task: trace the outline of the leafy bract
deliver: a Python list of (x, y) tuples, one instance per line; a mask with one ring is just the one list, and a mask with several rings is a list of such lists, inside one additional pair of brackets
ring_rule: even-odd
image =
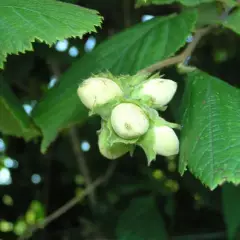
[(229, 16), (228, 17), (223, 23), (224, 26), (232, 30), (238, 34), (240, 34), (240, 8), (239, 8)]
[(118, 240), (129, 240), (127, 239), (136, 240), (144, 239), (153, 240), (159, 239), (163, 240), (168, 239), (166, 230), (164, 224), (163, 220), (152, 197), (144, 197), (132, 200), (129, 207), (123, 212), (119, 219), (116, 231), (117, 237)]
[(182, 14), (156, 18), (150, 21), (139, 24), (115, 36), (99, 45), (94, 51), (84, 56), (79, 60), (60, 78), (59, 85), (49, 91), (42, 101), (38, 105), (33, 113), (36, 124), (41, 128), (44, 136), (41, 148), (41, 152), (45, 152), (50, 143), (54, 140), (57, 135), (58, 131), (79, 119), (79, 122), (87, 119), (87, 115), (86, 110), (80, 101), (77, 95), (77, 87), (82, 80), (88, 77), (93, 73), (103, 72), (107, 69), (114, 74), (134, 74), (141, 69), (147, 66), (172, 55), (185, 43), (187, 37), (191, 32), (195, 24), (196, 18), (196, 12), (186, 11)]
[(224, 182), (240, 183), (240, 106), (240, 90), (218, 79), (198, 70), (196, 70), (188, 74), (182, 107), (182, 124), (180, 154), (180, 163), (179, 170), (182, 175), (187, 168), (198, 178), (212, 190)]
[(13, 136), (22, 137), (27, 141), (36, 136), (39, 135), (39, 132), (32, 122), (30, 117), (27, 115), (22, 106), (17, 98), (6, 83), (4, 81), (1, 75), (0, 76), (0, 131), (4, 134), (12, 135)]
[(153, 4), (157, 5), (170, 4), (177, 2), (178, 2), (184, 5), (189, 6), (193, 6), (198, 5), (203, 3), (212, 2), (216, 0), (136, 0), (136, 5), (137, 7), (147, 5)]
[(232, 184), (225, 184), (222, 189), (222, 194), (223, 210), (225, 222), (226, 226), (227, 226), (228, 238), (230, 240), (238, 239), (236, 235), (238, 234), (239, 236), (240, 232), (240, 209), (239, 205), (240, 201), (240, 186), (235, 186)]
[(32, 50), (32, 42), (36, 40), (46, 43), (50, 45), (59, 40), (70, 37), (80, 37), (87, 32), (95, 31), (95, 26), (99, 26), (101, 22), (101, 17), (97, 15), (97, 12), (74, 5), (50, 0), (9, 0), (5, 1), (0, 1), (0, 43), (1, 47), (0, 52), (0, 68), (3, 68), (3, 62), (6, 60), (7, 54), (14, 54), (28, 50)]

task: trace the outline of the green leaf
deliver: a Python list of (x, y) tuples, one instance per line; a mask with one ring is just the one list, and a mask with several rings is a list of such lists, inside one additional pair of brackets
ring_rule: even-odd
[(240, 232), (240, 209), (239, 205), (240, 201), (240, 186), (235, 186), (231, 184), (225, 184), (222, 189), (223, 210), (224, 215), (225, 223), (227, 227), (228, 237), (229, 240), (231, 240), (240, 239), (236, 237), (237, 233), (239, 236)]
[(203, 27), (207, 25), (213, 24), (217, 24), (221, 23), (220, 18), (220, 17), (222, 10), (217, 7), (219, 3), (215, 2), (216, 1), (208, 3), (199, 5), (197, 9), (198, 13), (197, 28), (199, 28)]
[(39, 135), (39, 131), (36, 128), (32, 122), (31, 118), (27, 115), (18, 99), (17, 98), (6, 83), (5, 82), (1, 75), (0, 76), (0, 131), (4, 134), (12, 135), (13, 136), (22, 137), (27, 141), (36, 136)]
[(238, 34), (240, 35), (240, 8), (238, 8), (235, 12), (230, 15), (223, 23), (224, 26), (232, 30)]
[(203, 3), (212, 2), (216, 0), (136, 0), (136, 6), (138, 7), (148, 5), (154, 4), (156, 5), (171, 4), (177, 2), (178, 2), (184, 5), (189, 6), (193, 6), (198, 5)]
[(226, 181), (236, 183), (240, 183), (240, 163), (239, 165), (240, 153), (240, 90), (233, 87), (218, 79), (198, 70), (188, 74), (182, 107), (182, 123), (179, 170), (182, 175), (187, 168), (206, 185), (212, 189), (216, 188), (220, 184)]
[(131, 201), (130, 205), (122, 214), (119, 219), (116, 231), (117, 237), (118, 240), (163, 240), (168, 239), (166, 230), (164, 224), (163, 220), (154, 201), (153, 197), (141, 197), (143, 198), (138, 198)]
[(0, 43), (1, 47), (0, 52), (0, 68), (3, 68), (3, 62), (6, 60), (7, 54), (16, 54), (20, 52), (24, 52), (27, 50), (32, 50), (32, 42), (39, 40), (40, 42), (44, 42), (50, 45), (59, 40), (70, 37), (82, 37), (82, 35), (88, 32), (95, 31), (95, 26), (99, 26), (101, 22), (101, 17), (97, 15), (97, 12), (74, 5), (50, 0), (9, 0), (7, 1), (0, 1), (0, 14), (1, 18), (0, 27)]
[(91, 53), (87, 54), (74, 64), (60, 79), (60, 84), (48, 92), (48, 93), (36, 108), (33, 114), (35, 121), (42, 130), (44, 137), (40, 151), (45, 152), (50, 143), (54, 140), (57, 135), (59, 130), (74, 122), (73, 120), (85, 121), (87, 118), (86, 110), (81, 103), (76, 93), (78, 85), (82, 80), (88, 77), (93, 73), (109, 70), (114, 74), (134, 74), (139, 70), (156, 62), (166, 58), (172, 55), (184, 44), (187, 37), (194, 27), (196, 19), (196, 13), (187, 11), (178, 16), (174, 15), (166, 17), (160, 17), (144, 23), (139, 24), (115, 36), (101, 44)]

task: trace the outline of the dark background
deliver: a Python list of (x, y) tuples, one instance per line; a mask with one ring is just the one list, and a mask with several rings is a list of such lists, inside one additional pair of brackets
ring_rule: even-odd
[[(115, 230), (118, 218), (134, 197), (150, 195), (155, 197), (159, 210), (164, 218), (168, 232), (175, 239), (181, 235), (185, 239), (226, 239), (226, 228), (222, 212), (221, 191), (220, 187), (211, 192), (188, 172), (182, 178), (177, 171), (177, 160), (170, 163), (159, 156), (156, 161), (148, 167), (144, 153), (139, 148), (132, 159), (127, 155), (116, 161), (116, 168), (109, 182), (96, 190), (97, 200), (97, 205), (93, 208), (87, 198), (53, 222), (43, 230), (36, 233), (32, 239), (115, 239)], [(5, 154), (18, 161), (18, 168), (11, 169), (12, 184), (5, 186), (0, 186), (0, 196), (10, 195), (14, 201), (13, 205), (9, 206), (0, 201), (0, 219), (5, 219), (14, 223), (20, 216), (24, 216), (32, 200), (37, 200), (43, 204), (47, 215), (54, 211), (74, 196), (77, 189), (82, 189), (84, 185), (76, 183), (75, 179), (80, 173), (78, 163), (74, 154), (70, 136), (68, 130), (64, 130), (50, 148), (46, 155), (40, 155), (40, 139), (27, 143), (23, 140), (12, 137), (0, 135), (6, 145)], [(79, 50), (79, 55), (75, 58), (69, 56), (67, 52), (57, 52), (54, 47), (50, 48), (45, 45), (38, 43), (34, 44), (34, 52), (29, 52), (23, 55), (9, 57), (3, 74), (10, 83), (13, 90), (23, 103), (39, 100), (46, 90), (51, 77), (56, 71), (63, 72), (78, 58), (84, 54), (84, 45), (90, 35), (85, 35), (83, 40), (75, 39), (69, 39), (69, 46), (75, 45)], [(229, 30), (219, 28), (201, 41), (190, 62), (203, 70), (210, 73), (235, 86), (239, 86), (240, 47), (240, 40), (238, 36)], [(104, 18), (102, 27), (97, 34), (90, 34), (96, 38), (97, 44), (114, 34), (141, 21), (141, 17), (146, 14), (159, 16), (181, 11), (180, 5), (160, 6), (162, 7), (152, 6), (138, 9), (134, 9), (134, 1), (104, 0), (85, 0), (81, 1), (68, 1), (78, 3), (82, 6), (98, 10)], [(103, 174), (111, 161), (104, 158), (99, 154), (96, 132), (101, 125), (98, 117), (90, 119), (82, 125), (77, 126), (77, 131), (80, 143), (85, 140), (89, 142), (91, 147), (89, 151), (83, 153), (93, 179)], [(181, 80), (174, 67), (165, 70), (166, 74), (174, 79)], [(6, 240), (17, 239), (13, 233), (0, 233), (0, 238)], [(40, 174), (42, 181), (38, 184), (33, 184), (31, 178), (34, 173)], [(164, 172), (165, 178), (158, 179), (152, 175), (157, 168)], [(177, 121), (169, 109), (166, 113), (168, 118)], [(175, 100), (171, 110), (179, 103)], [(173, 180), (174, 184), (169, 186), (169, 180)], [(197, 238), (196, 234), (203, 237)], [(189, 235), (195, 235), (190, 238)]]

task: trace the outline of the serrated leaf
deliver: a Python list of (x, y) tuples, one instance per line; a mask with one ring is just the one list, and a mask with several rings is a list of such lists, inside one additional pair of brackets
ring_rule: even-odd
[(226, 226), (227, 227), (228, 237), (229, 240), (233, 240), (238, 239), (236, 235), (240, 235), (240, 209), (239, 205), (240, 201), (240, 186), (235, 186), (231, 184), (225, 184), (222, 189), (222, 190), (223, 212)]
[(143, 197), (141, 198), (133, 199), (130, 204), (130, 205), (122, 214), (119, 219), (116, 230), (117, 240), (158, 240), (164, 240), (168, 239), (167, 234), (165, 227), (164, 222), (152, 197)]
[(240, 154), (240, 90), (233, 87), (218, 79), (198, 70), (188, 74), (182, 107), (182, 124), (180, 154), (180, 161), (179, 170), (182, 175), (187, 168), (206, 185), (212, 189), (216, 188), (220, 184), (226, 181), (236, 183), (240, 183), (240, 163), (239, 165)]
[(0, 74), (0, 131), (4, 134), (20, 137), (22, 137), (27, 141), (36, 136), (40, 134), (36, 127), (34, 125), (30, 117), (27, 115), (22, 106), (17, 98), (6, 83), (5, 82), (2, 76)]
[(227, 17), (226, 21), (223, 22), (223, 25), (228, 28), (232, 30), (238, 34), (240, 35), (240, 8), (239, 8), (229, 16)]
[(101, 44), (92, 53), (87, 54), (78, 61), (60, 78), (59, 85), (52, 89), (36, 107), (33, 113), (36, 123), (42, 130), (44, 137), (41, 148), (41, 152), (45, 152), (50, 143), (54, 140), (57, 135), (59, 130), (72, 123), (73, 115), (75, 120), (78, 115), (80, 120), (87, 120), (87, 114), (82, 112), (86, 110), (81, 103), (76, 93), (78, 85), (80, 81), (90, 76), (93, 72), (97, 73), (103, 71), (109, 70), (113, 74), (134, 74), (139, 70), (172, 55), (184, 44), (187, 37), (195, 25), (196, 17), (196, 13), (187, 11), (178, 16), (174, 15), (166, 17), (159, 17), (145, 23), (141, 23), (117, 35)]
[(177, 2), (187, 6), (193, 6), (198, 5), (204, 3), (212, 2), (216, 0), (136, 0), (136, 6), (138, 7), (148, 5), (154, 4), (157, 5), (170, 4), (175, 3)]
[(36, 40), (46, 43), (50, 45), (59, 40), (70, 37), (82, 37), (82, 35), (88, 32), (95, 31), (95, 26), (99, 26), (101, 22), (101, 17), (97, 15), (97, 12), (74, 5), (57, 1), (47, 0), (9, 0), (5, 1), (0, 1), (0, 43), (1, 47), (0, 52), (0, 68), (3, 68), (3, 62), (6, 60), (7, 54), (15, 54), (20, 52), (24, 52), (28, 50), (32, 50), (32, 43)]

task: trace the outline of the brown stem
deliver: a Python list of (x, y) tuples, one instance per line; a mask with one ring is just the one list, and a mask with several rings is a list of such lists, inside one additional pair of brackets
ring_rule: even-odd
[(212, 28), (211, 26), (205, 28), (197, 30), (192, 42), (178, 55), (174, 56), (162, 61), (156, 63), (139, 71), (142, 73), (147, 72), (147, 73), (151, 73), (166, 67), (177, 64), (183, 62), (186, 58), (192, 54), (196, 47), (199, 42), (202, 38), (204, 36), (208, 33), (209, 33)]
[(68, 211), (72, 208), (83, 199), (92, 192), (99, 186), (102, 184), (106, 183), (112, 175), (115, 170), (116, 166), (116, 162), (112, 162), (114, 163), (110, 164), (105, 174), (106, 175), (104, 175), (100, 177), (90, 185), (82, 192), (80, 196), (77, 196), (73, 198), (54, 212), (45, 218), (43, 222), (36, 224), (26, 231), (26, 233), (18, 238), (18, 240), (26, 240), (30, 238), (37, 230), (42, 229)]
[[(83, 176), (86, 183), (86, 186), (90, 186), (92, 184), (92, 180), (90, 175), (86, 160), (84, 155), (80, 148), (80, 142), (78, 137), (77, 130), (75, 127), (72, 127), (69, 132), (71, 142), (72, 142), (73, 151), (75, 155), (79, 168), (80, 172)], [(96, 204), (96, 196), (94, 190), (89, 193), (89, 198), (92, 209)]]

